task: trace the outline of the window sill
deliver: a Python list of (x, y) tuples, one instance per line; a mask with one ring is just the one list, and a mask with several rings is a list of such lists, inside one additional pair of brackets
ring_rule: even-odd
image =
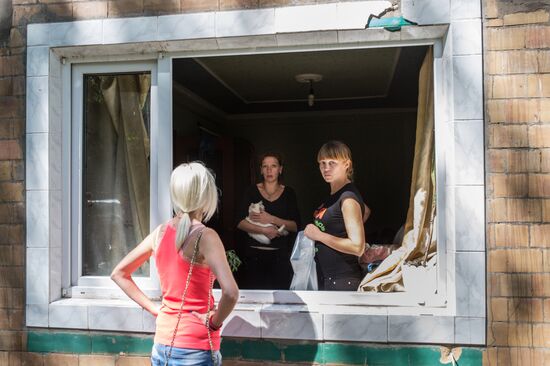
[[(327, 341), (352, 341), (356, 342), (442, 344), (485, 345), (485, 319), (473, 317), (455, 317), (444, 307), (397, 306), (393, 307), (377, 306), (316, 305), (244, 303), (239, 303), (232, 314), (224, 323), (222, 335), (228, 337), (236, 337), (270, 339), (285, 339)], [(146, 333), (153, 333), (155, 328), (155, 319), (147, 312), (129, 300), (78, 299), (61, 299), (50, 304), (46, 310), (37, 305), (27, 305), (27, 327), (37, 327)]]

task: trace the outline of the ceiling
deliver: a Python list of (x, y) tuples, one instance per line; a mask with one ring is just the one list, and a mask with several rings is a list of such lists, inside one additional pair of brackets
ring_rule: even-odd
[[(208, 103), (228, 114), (286, 112), (316, 110), (329, 110), (367, 108), (405, 108), (416, 107), (419, 70), (426, 51), (426, 46), (415, 47), (342, 50), (208, 57), (175, 59), (173, 66), (174, 83), (185, 88)], [(304, 73), (314, 73), (323, 75), (323, 80), (314, 83), (315, 104), (312, 108), (307, 105), (307, 97), (309, 93), (309, 84), (296, 82), (295, 75)]]

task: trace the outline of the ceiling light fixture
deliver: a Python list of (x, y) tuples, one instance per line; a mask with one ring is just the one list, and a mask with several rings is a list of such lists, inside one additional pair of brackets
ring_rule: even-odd
[(296, 81), (302, 83), (308, 83), (310, 88), (309, 87), (308, 102), (308, 106), (311, 107), (314, 105), (314, 101), (315, 97), (313, 85), (314, 82), (318, 82), (322, 80), (323, 76), (319, 74), (307, 73), (305, 74), (299, 74), (295, 76)]

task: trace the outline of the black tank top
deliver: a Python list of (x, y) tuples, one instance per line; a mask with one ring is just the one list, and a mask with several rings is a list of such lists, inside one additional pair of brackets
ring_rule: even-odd
[[(314, 224), (322, 231), (334, 236), (342, 238), (348, 237), (341, 207), (343, 199), (351, 198), (357, 201), (360, 205), (362, 214), (364, 213), (364, 205), (362, 197), (358, 190), (352, 183), (348, 183), (338, 191), (328, 197), (328, 199), (314, 212)], [(319, 284), (322, 285), (325, 278), (341, 279), (346, 278), (361, 279), (361, 269), (359, 265), (357, 256), (340, 252), (331, 248), (320, 242), (316, 242), (317, 253), (316, 256)]]

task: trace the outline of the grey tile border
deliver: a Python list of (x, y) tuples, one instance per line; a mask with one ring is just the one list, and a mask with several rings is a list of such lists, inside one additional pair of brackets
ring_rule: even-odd
[(103, 20), (102, 43), (105, 44), (131, 43), (138, 42), (157, 41), (157, 37), (158, 17), (139, 17), (137, 18), (123, 18), (105, 19)]
[(370, 315), (348, 314), (323, 314), (324, 340), (331, 341), (345, 341), (368, 342), (388, 342), (388, 315)]
[[(238, 304), (236, 309), (225, 322), (222, 332), (222, 336), (232, 337), (282, 339), (366, 342), (382, 343), (409, 342), (429, 344), (446, 344), (456, 343), (474, 345), (483, 345), (485, 341), (485, 317), (457, 317), (450, 315), (421, 315), (415, 308), (403, 309), (400, 315), (397, 309), (393, 315), (384, 315), (382, 310), (376, 310), (376, 314), (364, 315), (358, 308), (353, 311), (334, 309), (328, 312), (314, 312), (308, 313), (301, 311), (295, 306), (289, 306), (286, 310), (276, 309), (261, 311), (262, 305)], [(49, 304), (49, 321), (44, 323), (48, 318), (48, 305), (28, 305), (27, 309), (31, 312), (30, 319), (33, 323), (28, 326), (70, 329), (112, 330), (126, 332), (135, 332), (154, 333), (155, 327), (154, 318), (131, 301), (111, 300), (65, 299)]]
[(48, 281), (49, 295), (49, 300), (57, 299), (61, 298), (62, 294), (62, 263), (63, 259), (62, 254), (62, 249), (60, 246), (54, 247), (50, 246), (49, 251), (49, 279), (47, 275), (46, 277)]
[(26, 177), (25, 179), (27, 191), (34, 190), (49, 190), (48, 183), (48, 153), (49, 149), (48, 142), (48, 133), (28, 133), (26, 136)]
[(48, 312), (48, 304), (27, 304), (25, 308), (26, 324), (29, 327), (48, 327), (48, 321), (49, 317)]
[(48, 142), (49, 146), (48, 163), (48, 173), (49, 187), (51, 191), (60, 191), (62, 188), (62, 177), (63, 165), (62, 163), (63, 159), (62, 150), (63, 146), (62, 141), (62, 137), (61, 133), (54, 133), (50, 132), (48, 136), (49, 138)]
[(238, 11), (234, 11), (216, 12), (216, 37), (220, 38), (224, 37), (247, 36), (269, 34), (273, 34), (276, 33), (275, 24), (275, 9), (271, 8), (261, 9)]
[(48, 111), (49, 87), (48, 83), (49, 81), (48, 76), (44, 75), (45, 76), (27, 77), (26, 84), (26, 97), (27, 95), (26, 103), (27, 115), (26, 113), (27, 121), (27, 133), (38, 132), (42, 132), (46, 133), (49, 131), (48, 118), (49, 120)]
[(136, 331), (138, 332), (143, 331), (143, 309), (129, 302), (127, 306), (97, 305), (90, 305), (87, 307), (88, 313), (88, 329), (105, 330), (115, 330)]
[(482, 25), (480, 19), (475, 19), (471, 20), (465, 20), (453, 21), (452, 26), (452, 39), (453, 55), (480, 55), (482, 52)]
[(27, 27), (27, 47), (43, 45), (50, 47), (49, 40), (49, 32), (51, 28), (51, 23), (46, 23), (42, 24), (29, 24)]
[(261, 338), (285, 339), (324, 340), (323, 327), (323, 318), (322, 314), (315, 313), (301, 312), (275, 311), (266, 311), (262, 310), (260, 313), (261, 325)]
[(48, 241), (49, 239), (50, 248), (61, 248), (63, 243), (62, 242), (63, 217), (62, 204), (63, 204), (62, 197), (62, 190), (49, 190), (49, 207), (50, 207), (48, 220), (49, 224), (48, 231), (49, 229), (49, 234)]
[(481, 15), (481, 0), (451, 0), (451, 21), (459, 20), (464, 19), (480, 19)]
[[(361, 29), (365, 28), (369, 17), (365, 14), (371, 14), (378, 15), (384, 12), (387, 8), (391, 7), (392, 3), (391, 1), (382, 1), (378, 0), (365, 3), (363, 2), (342, 2), (336, 3), (336, 29), (346, 29), (344, 28), (353, 29)], [(333, 13), (330, 17), (334, 17)]]
[(337, 6), (336, 2), (331, 4), (307, 5), (302, 6), (275, 8), (275, 26), (274, 33), (304, 32), (318, 30), (329, 30), (338, 29)]
[(365, 30), (337, 30), (338, 38), (338, 42), (342, 44), (349, 43), (377, 42), (387, 42), (396, 41), (396, 42), (401, 40), (401, 34), (394, 32), (389, 32), (383, 29), (369, 29)]
[(405, 18), (419, 24), (441, 24), (450, 22), (450, 0), (425, 0), (421, 1), (409, 0), (401, 0), (401, 12)]
[(337, 31), (325, 31), (323, 32), (313, 32), (291, 33), (280, 33), (276, 34), (277, 41), (277, 45), (280, 47), (294, 46), (307, 45), (313, 45), (320, 44), (318, 45), (334, 44), (338, 43), (338, 35)]
[(196, 13), (194, 14), (185, 14), (160, 16), (158, 19), (158, 31), (157, 40), (161, 41), (182, 39), (201, 38), (214, 38), (216, 35), (216, 31), (215, 22), (216, 18), (215, 13)]
[(479, 318), (471, 317), (467, 318), (461, 317), (455, 317), (455, 344), (473, 344), (484, 345), (486, 342), (486, 318)]
[(198, 51), (213, 51), (219, 49), (218, 43), (216, 38), (211, 38), (207, 39), (196, 39), (182, 40), (167, 42), (164, 48), (166, 52), (175, 52)]
[(48, 325), (53, 328), (74, 329), (88, 329), (88, 306), (83, 304), (71, 304), (71, 305), (60, 303), (61, 304), (53, 303), (49, 305), (49, 320)]
[(27, 77), (36, 76), (47, 76), (49, 73), (48, 64), (49, 66), (49, 56), (50, 46), (38, 46), (34, 47), (27, 47), (27, 66), (26, 75)]
[(47, 305), (49, 302), (49, 248), (27, 248), (26, 255), (26, 264), (27, 268), (32, 268), (32, 270), (27, 272), (26, 281), (26, 305)]
[(48, 44), (53, 47), (58, 46), (87, 45), (100, 44), (102, 43), (103, 28), (103, 20), (97, 19), (99, 20), (85, 20), (72, 22), (56, 23), (49, 23), (49, 26), (47, 30), (49, 37)]
[(458, 252), (456, 255), (455, 278), (456, 290), (456, 315), (467, 317), (480, 317), (484, 318), (486, 315), (486, 304), (484, 300), (486, 287), (485, 286), (486, 270), (485, 265), (486, 261), (484, 252)]
[(244, 309), (240, 308), (232, 312), (232, 314), (224, 321), (224, 325), (222, 329), (222, 336), (253, 338), (261, 338), (262, 324), (260, 317), (260, 312), (261, 306), (258, 306), (257, 309)]
[(240, 37), (218, 38), (217, 41), (218, 47), (220, 50), (227, 49), (246, 49), (252, 47), (252, 48), (273, 47), (277, 47), (277, 40), (275, 35), (258, 35), (256, 36), (244, 36)]
[(480, 252), (484, 253), (485, 249), (485, 229), (474, 223), (485, 220), (485, 190), (483, 185), (469, 185), (467, 186), (458, 186), (454, 188), (455, 204), (455, 239), (457, 252)]
[[(344, 8), (360, 8), (368, 2), (336, 3), (336, 12), (329, 15), (326, 9), (333, 9), (333, 3), (326, 7), (314, 5), (321, 16), (304, 24), (284, 25), (278, 14), (284, 13), (283, 8), (137, 18), (107, 19), (63, 23), (33, 24), (28, 26), (27, 41), (30, 57), (28, 78), (39, 75), (50, 78), (47, 88), (57, 103), (61, 103), (61, 95), (52, 94), (61, 87), (60, 75), (47, 74), (59, 66), (58, 55), (50, 57), (49, 71), (41, 61), (53, 46), (77, 46), (66, 50), (69, 54), (93, 44), (83, 55), (93, 58), (99, 49), (110, 50), (115, 46), (120, 53), (149, 48), (156, 52), (163, 49), (167, 52), (208, 51), (221, 49), (293, 47), (298, 46), (324, 46), (337, 43), (341, 45), (370, 42), (374, 44), (410, 44), (422, 39), (429, 44), (433, 39), (434, 30), (439, 30), (441, 39), (447, 30), (447, 25), (423, 27), (404, 27), (401, 32), (390, 33), (382, 29), (362, 29), (360, 16), (343, 20)], [(458, 318), (435, 311), (433, 316), (420, 316), (426, 309), (417, 309), (417, 314), (401, 315), (394, 310), (385, 314), (361, 314), (310, 312), (238, 310), (230, 327), (226, 324), (226, 331), (233, 336), (256, 336), (280, 338), (353, 340), (345, 334), (341, 334), (330, 324), (349, 324), (356, 318), (379, 329), (386, 320), (386, 333), (355, 334), (354, 338), (375, 342), (398, 341), (397, 329), (405, 324), (422, 330), (414, 341), (422, 343), (439, 343), (454, 340), (480, 344), (481, 339), (468, 334), (468, 329), (480, 329), (485, 314), (469, 305), (460, 309), (462, 317)], [(61, 192), (61, 184), (55, 185), (60, 175), (57, 167), (48, 162), (61, 152), (53, 149), (59, 139), (61, 130), (35, 119), (27, 132), (27, 192), (53, 190), (58, 196)], [(87, 310), (87, 328), (92, 329), (108, 329), (112, 326), (95, 316), (99, 310), (114, 314), (128, 312), (136, 323), (120, 321), (115, 330), (140, 331), (152, 331), (153, 322), (148, 314), (134, 306), (87, 301), (85, 306), (74, 298), (81, 312), (84, 306)], [(475, 71), (481, 68), (481, 57), (461, 56), (447, 59), (455, 74), (455, 94), (472, 85), (477, 94), (476, 75), (462, 75), (460, 68), (469, 67)], [(28, 304), (27, 326), (70, 326), (70, 321), (64, 325), (49, 315), (47, 304)], [(467, 103), (462, 109), (458, 107), (455, 117), (460, 120), (481, 119), (478, 106), (466, 98), (457, 103)], [(426, 23), (447, 23), (449, 15), (448, 6), (444, 5), (419, 16)], [(44, 250), (52, 250), (60, 238), (61, 224), (59, 215), (47, 219), (54, 225)], [(46, 274), (49, 300), (59, 297), (58, 273), (52, 270)], [(31, 85), (31, 89), (39, 92), (27, 94), (32, 107), (28, 105), (27, 110), (42, 102), (52, 103), (46, 92), (46, 100), (40, 90)], [(483, 254), (484, 242), (478, 236), (475, 246), (458, 248), (465, 251), (482, 250), (474, 255)], [(426, 332), (422, 329), (438, 325), (453, 335)], [(63, 113), (50, 105), (45, 115), (48, 120)], [(477, 48), (467, 49), (464, 45), (455, 49), (455, 56), (475, 52)], [(462, 7), (452, 19), (467, 19), (471, 14), (457, 15), (466, 10)], [(313, 32), (291, 33), (275, 33), (284, 29), (295, 32), (309, 28), (313, 28)], [(304, 325), (298, 331), (285, 331), (297, 323)], [(122, 29), (129, 29), (128, 35), (116, 34)], [(212, 27), (212, 18), (222, 22)], [(302, 10), (295, 6), (292, 10), (297, 14)], [(132, 28), (140, 19), (140, 29)], [(57, 267), (58, 263), (49, 263), (48, 268)], [(230, 25), (245, 20), (236, 28)], [(459, 281), (467, 282), (472, 279), (462, 277)], [(464, 264), (463, 260), (457, 257), (457, 263)], [(73, 321), (82, 324), (82, 317)], [(452, 0), (455, 11), (458, 3)], [(194, 37), (213, 37), (200, 40)], [(274, 326), (266, 329), (266, 322)], [(54, 308), (58, 305), (54, 302), (49, 305)], [(427, 0), (426, 4), (433, 4), (433, 0)], [(131, 45), (126, 42), (142, 42)], [(460, 293), (461, 299), (468, 294)], [(38, 292), (30, 295), (40, 297)], [(459, 178), (456, 183), (465, 183)], [(26, 244), (34, 245), (32, 240)]]
[(467, 120), (472, 119), (479, 120), (483, 120), (483, 90), (482, 55), (471, 55), (467, 56), (453, 56), (453, 79), (454, 85), (453, 90), (454, 94), (454, 116), (455, 120)]
[(397, 342), (418, 343), (418, 339), (422, 339), (422, 343), (450, 344), (454, 343), (454, 317), (428, 316), (394, 316), (389, 318), (388, 325), (388, 342)]
[(478, 158), (484, 156), (484, 125), (483, 120), (469, 120), (454, 122), (454, 155), (455, 185), (483, 185), (485, 176), (484, 171), (484, 160)]
[(43, 190), (38, 191), (27, 191), (26, 198), (27, 205), (26, 206), (27, 213), (26, 214), (27, 218), (26, 223), (27, 240), (26, 242), (27, 248), (37, 247), (48, 248), (49, 244), (48, 240), (49, 236), (49, 218), (48, 211), (43, 209), (43, 207), (49, 207), (49, 191)]

